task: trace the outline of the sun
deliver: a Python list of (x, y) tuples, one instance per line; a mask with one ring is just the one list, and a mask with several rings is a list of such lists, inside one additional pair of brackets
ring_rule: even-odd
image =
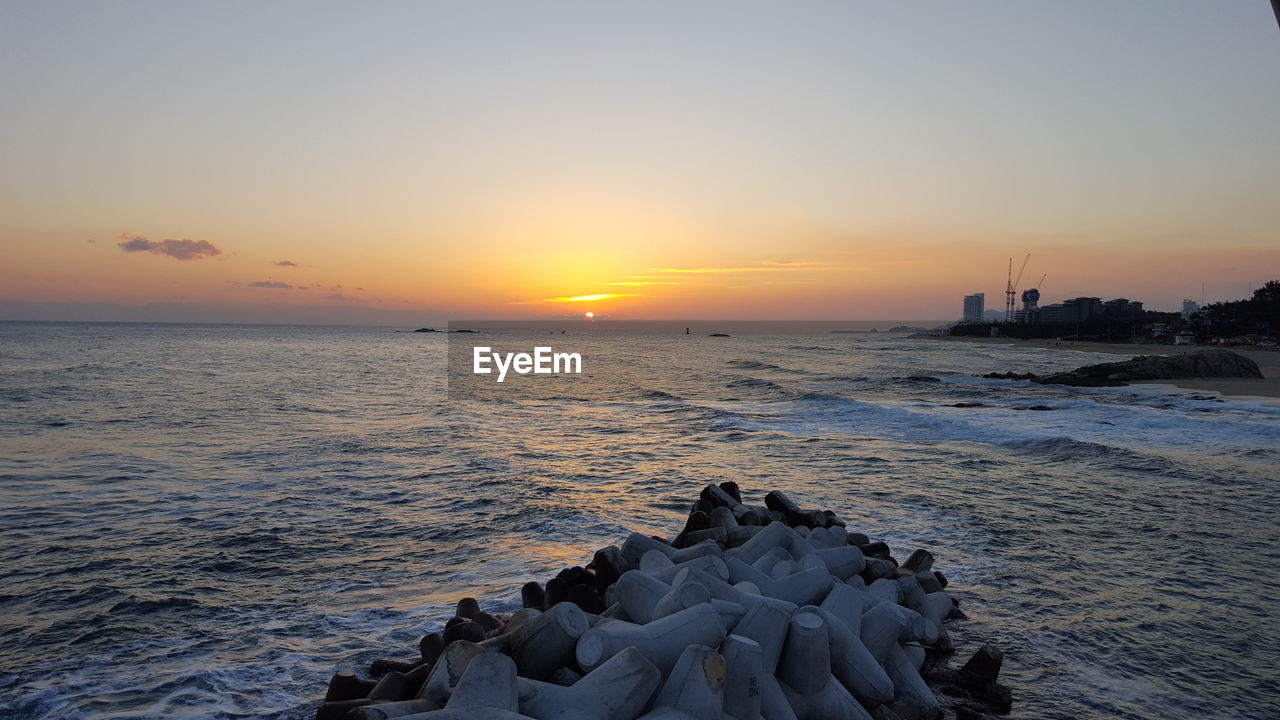
[(595, 316), (594, 312), (589, 311), (583, 314), (587, 318), (594, 318)]

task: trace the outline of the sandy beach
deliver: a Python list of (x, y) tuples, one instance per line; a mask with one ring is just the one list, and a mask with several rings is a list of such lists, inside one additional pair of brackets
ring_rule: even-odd
[[(1217, 378), (1168, 380), (1145, 382), (1141, 384), (1164, 384), (1184, 389), (1216, 392), (1239, 399), (1254, 399), (1274, 404), (1280, 401), (1280, 351), (1237, 347), (1228, 349), (1254, 360), (1262, 371), (1263, 379), (1235, 379)], [(1128, 357), (1140, 355), (1177, 355), (1211, 348), (1207, 346), (1178, 346), (1147, 344), (1117, 344), (1001, 338), (938, 336), (938, 340), (1006, 345), (1017, 347), (1050, 349), (1113, 354)], [(1009, 368), (1014, 372), (1021, 371), (1016, 368)]]

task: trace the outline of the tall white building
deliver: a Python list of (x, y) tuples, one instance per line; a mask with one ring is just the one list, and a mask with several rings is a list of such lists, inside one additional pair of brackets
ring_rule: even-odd
[(1199, 311), (1201, 306), (1193, 300), (1187, 299), (1183, 299), (1181, 316), (1184, 321), (1189, 319), (1191, 315)]
[(984, 293), (976, 293), (964, 297), (963, 306), (963, 317), (962, 322), (967, 324), (983, 322), (983, 317), (985, 302)]

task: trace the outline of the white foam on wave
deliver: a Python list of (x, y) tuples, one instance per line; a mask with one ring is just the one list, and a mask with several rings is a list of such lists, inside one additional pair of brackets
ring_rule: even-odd
[[(1280, 409), (1249, 401), (1201, 399), (1150, 385), (1113, 388), (1061, 389), (1008, 380), (946, 378), (942, 384), (951, 390), (962, 384), (987, 389), (979, 407), (956, 408), (957, 397), (861, 400), (827, 392), (811, 392), (789, 402), (786, 410), (761, 405), (748, 412), (747, 426), (805, 434), (837, 433), (914, 443), (973, 442), (1007, 445), (1063, 438), (1137, 450), (1156, 448), (1184, 450), (1192, 448), (1206, 452), (1280, 446)], [(993, 392), (1002, 387), (1010, 392)]]

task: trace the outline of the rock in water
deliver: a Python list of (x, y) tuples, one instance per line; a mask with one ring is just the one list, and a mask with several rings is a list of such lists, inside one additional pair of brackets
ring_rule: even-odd
[(1251, 359), (1230, 350), (1215, 349), (1196, 352), (1188, 355), (1137, 357), (1129, 361), (1106, 363), (1080, 368), (1075, 372), (1089, 376), (1133, 380), (1191, 378), (1263, 378), (1262, 374), (1257, 364)]
[(1078, 387), (1111, 387), (1126, 386), (1130, 383), (1123, 380), (1103, 377), (1095, 377), (1080, 375), (1074, 372), (1060, 373), (1032, 381), (1041, 384), (1051, 384)]
[(1003, 652), (990, 645), (983, 645), (965, 664), (960, 671), (961, 681), (964, 685), (977, 688), (997, 681), (1003, 663)]
[(1263, 378), (1262, 374), (1257, 364), (1251, 359), (1232, 351), (1216, 349), (1175, 356), (1136, 356), (1130, 360), (1085, 366), (1070, 372), (1058, 374), (1036, 380), (1043, 384), (1092, 385), (1109, 384), (1123, 384), (1128, 381), (1197, 378)]

